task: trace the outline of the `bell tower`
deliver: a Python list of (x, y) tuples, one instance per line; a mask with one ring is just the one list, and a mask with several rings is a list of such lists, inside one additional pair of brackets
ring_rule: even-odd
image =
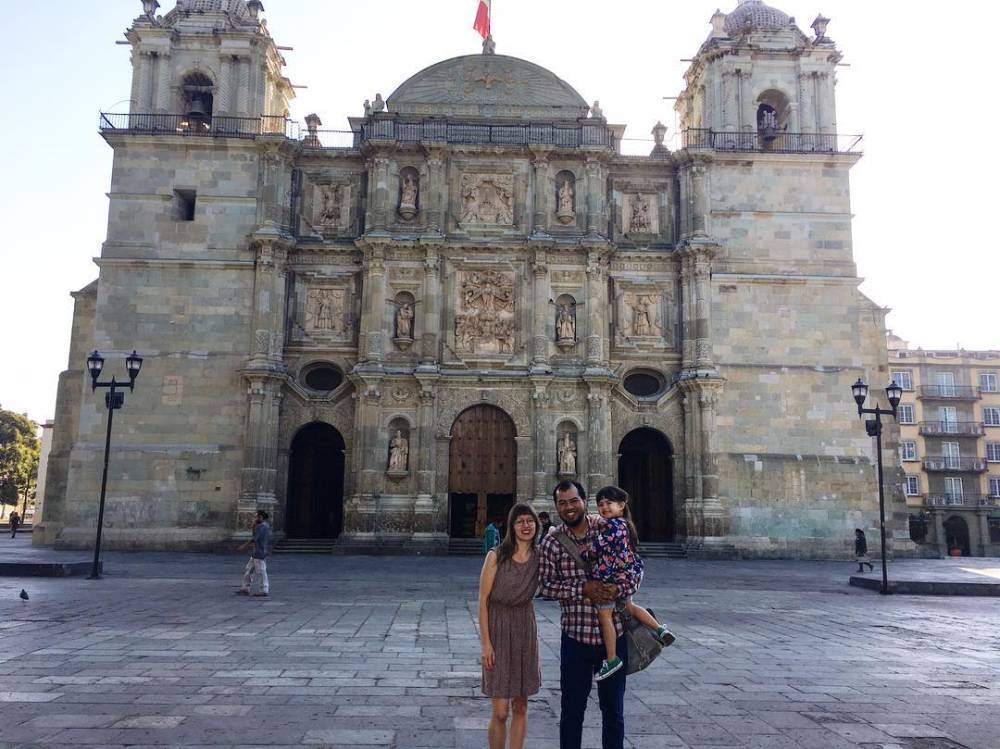
[(177, 5), (164, 16), (155, 15), (161, 4), (157, 0), (142, 0), (142, 12), (125, 35), (132, 47), (131, 114), (184, 115), (184, 126), (209, 128), (213, 117), (252, 118), (266, 117), (285, 118), (295, 90), (283, 73), (285, 62), (261, 15), (264, 9), (261, 0), (177, 0)]
[(759, 0), (744, 0), (728, 15), (717, 10), (711, 20), (712, 29), (685, 75), (687, 85), (676, 105), (682, 128), (696, 147), (733, 148), (755, 145), (766, 151), (836, 150), (835, 67), (842, 57), (826, 33), (829, 19), (819, 15), (812, 25), (815, 34), (811, 39), (796, 26), (795, 19)]

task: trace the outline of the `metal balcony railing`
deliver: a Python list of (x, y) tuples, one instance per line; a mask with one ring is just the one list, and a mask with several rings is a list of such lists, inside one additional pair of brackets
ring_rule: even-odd
[(413, 122), (402, 121), (389, 117), (381, 118), (377, 117), (361, 124), (361, 140), (392, 141), (411, 143), (430, 142), (473, 145), (525, 146), (537, 144), (562, 148), (603, 147), (618, 150), (620, 143), (612, 129), (601, 123), (559, 126), (550, 124), (531, 123), (517, 124), (489, 124), (460, 122), (445, 120), (428, 120)]
[(1000, 498), (977, 494), (967, 494), (959, 496), (943, 494), (929, 494), (924, 496), (925, 506), (932, 507), (970, 507), (974, 508), (991, 507), (996, 507), (1000, 506)]
[(947, 385), (925, 385), (920, 387), (919, 392), (919, 397), (926, 399), (961, 400), (978, 400), (980, 396), (977, 388), (969, 386)]
[(277, 136), (298, 139), (298, 123), (283, 117), (262, 116), (253, 118), (221, 116), (191, 117), (187, 115), (135, 113), (101, 113), (99, 126), (102, 134), (153, 135), (176, 135), (200, 137), (222, 137), (252, 139), (263, 136)]
[(977, 437), (985, 434), (985, 428), (981, 422), (962, 422), (940, 421), (924, 421), (919, 423), (919, 434), (927, 436), (943, 435), (956, 436), (968, 436)]
[(833, 133), (801, 133), (773, 132), (766, 135), (761, 131), (729, 131), (721, 132), (708, 129), (689, 129), (683, 132), (683, 147), (690, 149), (711, 149), (721, 151), (749, 152), (798, 153), (832, 153), (837, 154), (860, 153), (859, 145), (862, 139), (861, 135), (844, 135)]
[(931, 472), (970, 472), (981, 473), (986, 471), (987, 467), (985, 460), (978, 458), (967, 458), (944, 456), (926, 456), (923, 462), (924, 470)]

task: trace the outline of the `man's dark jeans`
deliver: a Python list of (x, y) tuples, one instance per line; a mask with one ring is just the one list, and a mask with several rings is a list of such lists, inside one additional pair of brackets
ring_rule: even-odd
[[(600, 668), (605, 656), (604, 647), (587, 645), (570, 638), (563, 632), (561, 643), (560, 683), (561, 693), (560, 749), (581, 749), (584, 717), (595, 674)], [(623, 634), (617, 641), (617, 653), (625, 665), (614, 675), (598, 683), (599, 704), (602, 714), (602, 749), (623, 749), (624, 737), (624, 701), (628, 652), (626, 639)]]

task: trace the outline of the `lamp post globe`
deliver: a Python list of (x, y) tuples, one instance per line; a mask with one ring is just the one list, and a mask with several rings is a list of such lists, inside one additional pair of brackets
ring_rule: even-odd
[(860, 377), (852, 387), (852, 393), (855, 401), (859, 409), (862, 408), (868, 394), (868, 386)]
[(902, 388), (893, 380), (886, 389), (886, 394), (889, 402), (894, 412), (895, 412), (899, 404), (902, 394)]
[(96, 389), (97, 381), (103, 369), (105, 360), (96, 349), (86, 360), (88, 370), (90, 373), (92, 379), (93, 389)]

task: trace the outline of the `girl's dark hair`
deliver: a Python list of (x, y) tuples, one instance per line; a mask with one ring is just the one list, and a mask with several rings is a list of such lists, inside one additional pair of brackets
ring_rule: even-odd
[(630, 498), (628, 493), (622, 489), (616, 486), (605, 486), (598, 491), (596, 495), (596, 502), (599, 503), (604, 499), (624, 504), (623, 517), (627, 525), (630, 545), (635, 552), (639, 547), (639, 541), (637, 531), (632, 518), (629, 503)]
[(535, 511), (530, 505), (520, 503), (514, 505), (509, 512), (507, 519), (506, 533), (502, 541), (496, 549), (497, 563), (499, 565), (511, 559), (517, 547), (515, 524), (518, 518), (526, 515), (531, 516), (535, 524), (535, 534), (531, 542), (531, 548), (535, 550), (538, 540), (538, 533), (541, 526), (539, 519)]

